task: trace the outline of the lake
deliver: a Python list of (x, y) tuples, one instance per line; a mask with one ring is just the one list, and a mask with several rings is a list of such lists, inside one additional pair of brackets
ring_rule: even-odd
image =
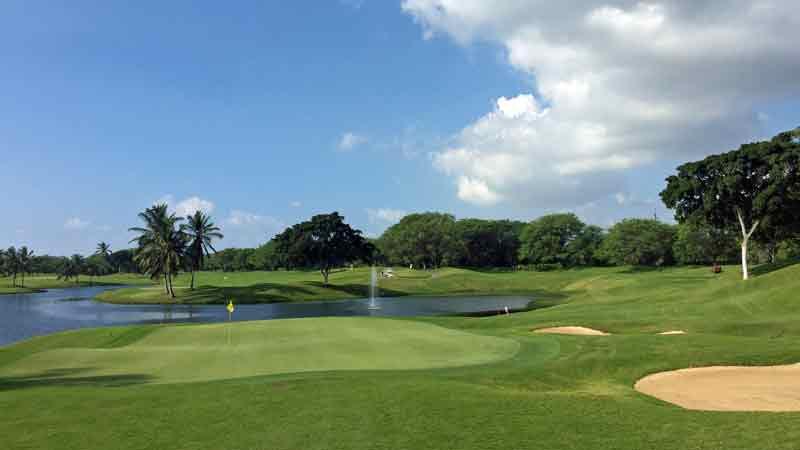
[[(0, 345), (5, 345), (32, 337), (77, 328), (149, 323), (215, 322), (227, 320), (225, 305), (121, 305), (98, 302), (92, 299), (101, 292), (120, 287), (105, 287), (55, 289), (40, 293), (30, 294), (0, 295)], [(532, 298), (519, 296), (457, 296), (453, 297), (386, 297), (375, 299), (379, 309), (369, 309), (369, 299), (260, 304), (239, 304), (233, 316), (234, 321), (333, 316), (366, 316), (399, 317), (447, 315), (478, 315), (501, 312), (507, 307), (511, 310), (524, 310), (531, 306)]]

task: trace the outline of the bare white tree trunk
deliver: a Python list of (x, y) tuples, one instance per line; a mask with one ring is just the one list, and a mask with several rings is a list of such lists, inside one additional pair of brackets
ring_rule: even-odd
[(742, 266), (743, 280), (749, 280), (748, 263), (747, 259), (748, 253), (747, 248), (749, 239), (755, 231), (761, 221), (757, 220), (755, 221), (749, 231), (747, 229), (740, 211), (737, 209), (737, 217), (739, 221), (743, 238), (741, 246), (742, 260)]
[(741, 251), (743, 280), (748, 280), (749, 276), (748, 273), (747, 248), (748, 240), (746, 237), (742, 242), (741, 247)]

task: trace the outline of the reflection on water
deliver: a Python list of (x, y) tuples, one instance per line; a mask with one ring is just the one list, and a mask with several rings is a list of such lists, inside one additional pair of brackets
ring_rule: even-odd
[[(117, 305), (91, 301), (97, 294), (116, 287), (89, 287), (51, 290), (44, 293), (9, 295), (0, 295), (0, 346), (35, 336), (76, 328), (145, 323), (198, 322), (212, 322), (228, 320), (224, 305)], [(526, 309), (532, 299), (524, 297), (487, 296), (483, 297), (405, 297), (376, 299), (381, 309), (375, 310), (369, 309), (369, 299), (344, 300), (340, 301), (238, 305), (233, 316), (234, 321), (331, 316), (423, 316), (453, 314), (470, 314), (487, 311), (503, 311), (506, 306), (511, 310)]]

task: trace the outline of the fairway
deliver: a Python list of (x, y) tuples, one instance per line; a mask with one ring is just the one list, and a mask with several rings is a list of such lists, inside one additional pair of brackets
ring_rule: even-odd
[[(800, 413), (691, 411), (636, 391), (634, 385), (648, 375), (680, 369), (714, 366), (772, 366), (798, 363), (800, 265), (759, 267), (754, 278), (743, 284), (736, 269), (728, 267), (717, 276), (706, 268), (675, 268), (660, 270), (608, 268), (542, 273), (480, 273), (458, 270), (442, 271), (445, 284), (458, 288), (457, 279), (466, 279), (462, 289), (525, 289), (538, 292), (553, 306), (503, 317), (442, 317), (401, 320), (366, 318), (325, 318), (233, 323), (228, 346), (226, 325), (136, 326), (76, 330), (0, 347), (0, 448), (25, 449), (145, 448), (326, 450), (333, 449), (495, 450), (543, 448), (585, 450), (701, 449), (706, 450), (796, 450), (800, 437)], [(531, 330), (578, 326), (608, 332), (607, 337), (535, 333)], [(420, 286), (436, 286), (440, 279), (418, 279)], [(660, 336), (670, 330), (684, 330), (686, 335)], [(400, 280), (395, 283), (411, 289), (412, 280)]]
[(0, 370), (0, 377), (35, 379), (57, 374), (66, 378), (103, 377), (133, 377), (155, 383), (191, 382), (297, 372), (343, 370), (400, 370), (447, 367), (486, 363), (512, 357), (520, 345), (515, 340), (477, 335), (424, 323), (398, 320), (359, 318), (320, 318), (172, 327), (160, 328), (131, 345), (112, 349), (67, 348), (44, 351), (30, 356)]

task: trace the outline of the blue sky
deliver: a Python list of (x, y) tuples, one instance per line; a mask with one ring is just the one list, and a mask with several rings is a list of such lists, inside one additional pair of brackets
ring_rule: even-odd
[[(163, 198), (179, 211), (200, 207), (210, 211), (227, 236), (221, 247), (258, 245), (281, 228), (320, 212), (340, 211), (354, 225), (375, 236), (404, 212), (438, 210), (466, 216), (530, 219), (548, 211), (574, 210), (587, 220), (604, 226), (624, 216), (667, 214), (656, 200), (667, 172), (686, 157), (723, 150), (744, 136), (757, 139), (800, 124), (794, 84), (776, 92), (753, 92), (744, 104), (724, 105), (740, 109), (749, 120), (744, 127), (739, 116), (723, 117), (690, 128), (698, 135), (726, 136), (722, 139), (688, 140), (697, 151), (660, 153), (654, 142), (632, 139), (630, 146), (645, 149), (646, 158), (619, 152), (578, 161), (557, 159), (561, 148), (550, 140), (545, 153), (530, 153), (529, 130), (552, 138), (547, 130), (528, 127), (551, 102), (556, 113), (562, 98), (548, 92), (546, 78), (563, 76), (516, 58), (513, 36), (490, 30), (508, 18), (490, 9), (462, 24), (465, 16), (451, 1), (329, 1), (240, 1), (224, 5), (211, 1), (131, 2), (103, 1), (38, 2), (9, 1), (0, 6), (0, 160), (4, 213), (0, 225), (0, 245), (30, 245), (40, 254), (89, 253), (100, 239), (125, 248), (138, 211)], [(559, 162), (556, 172), (540, 169), (551, 153)], [(583, 187), (559, 196), (561, 183), (579, 182)], [(510, 113), (496, 101), (502, 97), (521, 113)], [(540, 125), (560, 129), (574, 123), (563, 120)], [(579, 149), (597, 147), (584, 140)], [(742, 133), (720, 133), (732, 127)]]

